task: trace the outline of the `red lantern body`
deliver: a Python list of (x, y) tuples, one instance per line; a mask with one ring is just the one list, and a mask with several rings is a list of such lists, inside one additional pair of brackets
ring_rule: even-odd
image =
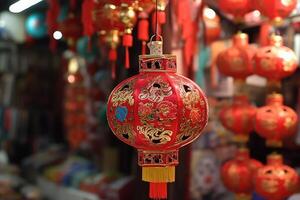
[(223, 126), (234, 133), (236, 137), (236, 141), (240, 142), (244, 142), (248, 141), (249, 135), (250, 132), (253, 131), (254, 127), (254, 119), (256, 111), (255, 107), (250, 105), (248, 98), (246, 95), (238, 95), (234, 97), (233, 104), (230, 106), (223, 108), (220, 112), (220, 121), (222, 122)]
[(271, 20), (274, 20), (275, 22), (279, 22), (283, 19), (282, 18), (288, 17), (291, 13), (296, 7), (297, 3), (297, 0), (255, 0), (255, 6), (263, 15), (267, 17)]
[(255, 73), (261, 76), (265, 77), (270, 80), (277, 81), (292, 74), (296, 69), (298, 65), (297, 58), (295, 54), (292, 50), (287, 47), (283, 46), (282, 37), (277, 35), (270, 38), (270, 46), (263, 47), (258, 49), (256, 54), (254, 58), (255, 62)]
[(218, 55), (217, 62), (218, 68), (221, 73), (228, 76), (232, 76), (233, 78), (240, 79), (245, 79), (245, 78), (253, 73), (253, 70), (252, 59), (254, 55), (254, 49), (249, 46), (248, 42), (248, 38), (247, 34), (239, 33), (234, 36), (233, 41), (233, 46), (225, 50)]
[(263, 167), (258, 170), (254, 180), (255, 180), (255, 191), (260, 195), (268, 200), (283, 200), (285, 199), (294, 193), (296, 188), (299, 183), (298, 181), (299, 177), (295, 170), (288, 166), (283, 164), (283, 159), (281, 155), (268, 155), (268, 161), (267, 165)]
[[(178, 149), (183, 146), (188, 144), (194, 140), (201, 134), (201, 130), (205, 127), (208, 117), (208, 107), (206, 97), (198, 86), (190, 80), (182, 76), (176, 74), (176, 57), (171, 55), (164, 55), (152, 52), (151, 55), (140, 56), (139, 62), (140, 66), (140, 74), (132, 77), (119, 84), (112, 92), (108, 101), (107, 117), (111, 129), (118, 138), (124, 142), (138, 149), (138, 164), (143, 167), (143, 180), (151, 183), (150, 186), (150, 198), (166, 198), (166, 194), (153, 194), (163, 187), (166, 191), (166, 183), (175, 181), (175, 167), (178, 163)], [(163, 42), (152, 42), (148, 44), (155, 46), (149, 51), (160, 50), (162, 53), (162, 47), (156, 45)]]
[(246, 149), (239, 149), (237, 153), (235, 158), (229, 161), (228, 161), (222, 166), (221, 171), (221, 177), (224, 184), (227, 189), (236, 194), (236, 199), (248, 199), (250, 200), (251, 194), (252, 193), (254, 189), (254, 185), (253, 181), (252, 181), (257, 169), (258, 169), (263, 166), (262, 165), (259, 161), (252, 159), (249, 156), (249, 151)]
[(207, 7), (205, 7), (203, 11), (203, 19), (205, 26), (205, 35), (206, 43), (209, 44), (216, 40), (220, 38), (221, 33), (221, 29), (220, 18), (213, 10)]
[(252, 0), (220, 0), (218, 1), (219, 7), (224, 13), (232, 15), (234, 18), (235, 19), (239, 21), (243, 19), (244, 15), (251, 11), (251, 10), (253, 7), (251, 3), (252, 3)]
[(267, 97), (267, 105), (258, 109), (255, 120), (255, 129), (259, 135), (267, 139), (267, 144), (272, 146), (276, 145), (281, 145), (281, 140), (285, 138), (293, 135), (296, 131), (298, 118), (296, 113), (292, 109), (288, 107), (283, 105), (283, 99), (282, 95), (278, 94), (272, 94)]

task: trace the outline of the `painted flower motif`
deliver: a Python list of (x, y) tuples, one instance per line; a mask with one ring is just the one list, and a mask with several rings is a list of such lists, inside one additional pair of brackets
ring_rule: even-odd
[(150, 120), (154, 118), (153, 113), (153, 104), (151, 103), (140, 103), (138, 109), (138, 115), (142, 118)]
[(176, 119), (177, 115), (177, 105), (169, 101), (162, 101), (164, 102), (160, 102), (157, 106), (157, 113), (156, 113), (159, 120), (172, 120)]
[(192, 109), (190, 113), (190, 115), (192, 123), (196, 123), (201, 121), (202, 120), (202, 116), (199, 109)]

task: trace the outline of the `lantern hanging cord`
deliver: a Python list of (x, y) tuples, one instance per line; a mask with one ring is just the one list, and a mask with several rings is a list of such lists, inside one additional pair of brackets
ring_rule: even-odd
[(158, 0), (156, 0), (155, 11), (155, 19), (156, 17), (155, 22), (155, 35), (158, 36)]

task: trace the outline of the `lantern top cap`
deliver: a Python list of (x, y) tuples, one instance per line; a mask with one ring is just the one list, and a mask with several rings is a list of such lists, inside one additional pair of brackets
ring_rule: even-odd
[(282, 155), (278, 154), (272, 154), (267, 157), (267, 162), (269, 165), (278, 164), (283, 164), (283, 159)]
[(245, 33), (239, 32), (233, 36), (233, 41), (234, 45), (241, 46), (247, 46), (249, 43), (249, 38), (247, 34)]
[(268, 95), (266, 101), (266, 102), (268, 105), (273, 104), (283, 104), (283, 96), (281, 94), (277, 93), (273, 93), (273, 94)]
[(273, 34), (272, 36), (271, 34), (269, 41), (270, 39), (270, 45), (278, 46), (282, 46), (283, 44), (283, 40), (282, 36)]
[[(153, 72), (176, 72), (177, 70), (176, 61), (176, 57), (175, 55), (163, 54), (163, 41), (162, 36), (158, 35), (153, 35), (150, 40), (150, 42), (146, 45), (148, 46), (150, 50), (150, 54), (146, 55), (140, 55), (139, 58), (140, 72), (146, 72), (144, 71)], [(153, 41), (154, 37), (159, 37), (161, 41)]]

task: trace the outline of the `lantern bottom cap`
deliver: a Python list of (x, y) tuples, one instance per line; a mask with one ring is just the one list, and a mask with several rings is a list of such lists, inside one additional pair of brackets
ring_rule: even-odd
[(267, 140), (266, 143), (267, 146), (270, 147), (278, 148), (283, 146), (282, 141), (278, 140)]
[(238, 134), (240, 135), (235, 135), (234, 137), (234, 141), (238, 143), (247, 143), (249, 139), (249, 136), (248, 135)]
[(175, 182), (175, 166), (169, 166), (165, 167), (142, 167), (142, 180), (147, 182), (158, 183), (166, 183)]
[(241, 193), (237, 193), (239, 194), (235, 194), (235, 200), (251, 200), (252, 198), (253, 197), (249, 194)]

